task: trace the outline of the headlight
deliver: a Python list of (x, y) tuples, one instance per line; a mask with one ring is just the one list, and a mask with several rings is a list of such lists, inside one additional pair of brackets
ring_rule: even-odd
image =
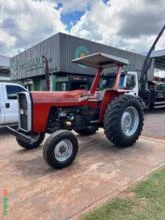
[(31, 103), (30, 94), (26, 92), (23, 92), (18, 94), (19, 111), (19, 129), (20, 129), (26, 132), (29, 131), (31, 131), (32, 124), (30, 123), (32, 123), (31, 116), (32, 115), (31, 108)]

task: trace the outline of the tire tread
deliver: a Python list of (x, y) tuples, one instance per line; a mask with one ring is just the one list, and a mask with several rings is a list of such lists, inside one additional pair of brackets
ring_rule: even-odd
[[(122, 147), (127, 147), (133, 145), (139, 137), (141, 133), (143, 125), (143, 119), (144, 121), (143, 115), (143, 111), (142, 106), (138, 99), (138, 98), (135, 97), (130, 95), (123, 95), (116, 98), (109, 104), (105, 113), (104, 122), (104, 131), (107, 138), (113, 143), (117, 146)], [(139, 126), (133, 138), (128, 139), (124, 138), (122, 133), (119, 128), (120, 120), (122, 111), (125, 106), (127, 106), (128, 103), (133, 103), (137, 106), (139, 114)]]

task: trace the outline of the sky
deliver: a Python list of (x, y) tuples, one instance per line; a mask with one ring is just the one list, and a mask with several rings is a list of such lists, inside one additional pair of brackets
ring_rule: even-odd
[[(164, 0), (0, 0), (0, 54), (12, 57), (17, 54), (59, 32), (62, 32), (108, 45), (138, 53), (142, 53), (148, 50), (159, 31), (165, 23), (165, 5)], [(165, 49), (165, 35), (164, 33), (156, 48), (157, 49)]]

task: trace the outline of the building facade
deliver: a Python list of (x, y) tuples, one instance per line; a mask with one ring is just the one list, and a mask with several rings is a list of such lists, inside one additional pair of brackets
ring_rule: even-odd
[[(17, 81), (22, 81), (27, 88), (34, 90), (46, 90), (45, 69), (45, 65), (42, 56), (46, 57), (48, 61), (50, 82), (51, 86), (51, 90), (72, 90), (80, 88), (84, 86), (89, 89), (95, 73), (95, 69), (81, 65), (79, 65), (72, 63), (72, 59), (82, 57), (82, 56), (94, 53), (99, 52), (110, 54), (119, 57), (124, 58), (129, 60), (129, 65), (123, 67), (123, 71), (135, 71), (140, 72), (145, 56), (138, 54), (119, 49), (109, 46), (76, 37), (62, 33), (58, 33), (53, 36), (29, 49), (21, 53), (10, 59), (10, 63), (11, 79)], [(151, 78), (153, 73), (153, 65), (149, 72), (149, 78)], [(106, 71), (115, 71), (111, 69)]]

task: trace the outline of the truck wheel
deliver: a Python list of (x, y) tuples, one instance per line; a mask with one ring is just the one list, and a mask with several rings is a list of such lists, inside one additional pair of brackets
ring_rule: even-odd
[(84, 129), (74, 129), (75, 131), (76, 132), (80, 135), (85, 136), (92, 135), (96, 133), (96, 129), (94, 128), (88, 128)]
[(47, 164), (53, 168), (57, 169), (61, 169), (66, 167), (70, 165), (72, 163), (76, 156), (78, 151), (78, 142), (76, 137), (72, 132), (65, 130), (60, 130), (55, 132), (51, 135), (49, 137), (46, 141), (44, 145), (43, 151), (43, 155), (44, 159), (47, 163)]
[(34, 141), (31, 143), (25, 142), (18, 137), (16, 137), (16, 139), (19, 145), (24, 148), (27, 149), (32, 149), (36, 148), (41, 144), (44, 139), (45, 135), (44, 133), (39, 133), (41, 134), (38, 134), (33, 137)]
[(120, 147), (127, 147), (133, 145), (136, 141), (140, 135), (143, 127), (143, 119), (144, 121), (142, 107), (138, 99), (130, 95), (124, 95), (119, 97), (110, 103), (105, 113), (104, 120), (104, 124), (105, 134), (106, 136), (111, 142)]

